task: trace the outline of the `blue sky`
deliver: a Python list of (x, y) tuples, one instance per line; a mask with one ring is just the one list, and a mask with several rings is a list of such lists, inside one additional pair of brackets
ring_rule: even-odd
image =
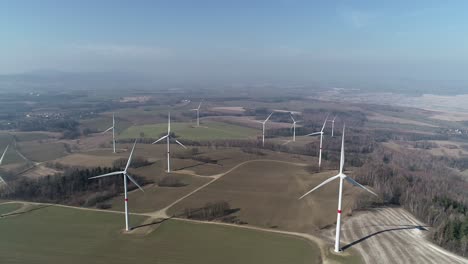
[(176, 0), (170, 1), (53, 1), (49, 0), (37, 1), (10, 1), (0, 0), (0, 74), (49, 69), (65, 71), (125, 71), (149, 73), (174, 78), (181, 75), (188, 79), (207, 79), (216, 77), (221, 81), (259, 80), (268, 82), (296, 80), (306, 82), (321, 79), (332, 80), (373, 79), (412, 78), (417, 79), (456, 80), (465, 79), (468, 63), (468, 1), (273, 1), (180, 1)]

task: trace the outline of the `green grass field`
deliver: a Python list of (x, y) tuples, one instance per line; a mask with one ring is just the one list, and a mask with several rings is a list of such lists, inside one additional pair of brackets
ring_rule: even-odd
[[(267, 263), (271, 264), (298, 263), (320, 263), (319, 248), (305, 240), (283, 235), (237, 228), (186, 222), (178, 220), (169, 220), (161, 224), (155, 231), (148, 235), (136, 235), (122, 234), (121, 229), (123, 225), (123, 215), (110, 213), (87, 211), (67, 208), (53, 207), (45, 207), (18, 216), (0, 218), (0, 254), (2, 263), (34, 263), (38, 264), (73, 263), (183, 263), (197, 264), (240, 263)], [(131, 216), (131, 221), (134, 225), (142, 222), (145, 217), (137, 216)]]
[[(100, 116), (95, 118), (82, 120), (80, 122), (80, 126), (83, 128), (87, 128), (101, 132), (105, 131), (107, 129), (112, 126), (112, 116)], [(132, 123), (128, 121), (120, 119), (116, 116), (116, 133), (121, 133), (119, 132), (123, 131), (132, 125)]]
[[(201, 127), (194, 127), (194, 123), (171, 123), (171, 130), (178, 136), (180, 136), (181, 140), (185, 139), (190, 140), (205, 140), (228, 139), (245, 139), (255, 137), (260, 131), (251, 128), (219, 122), (213, 122), (202, 122)], [(133, 138), (140, 137), (140, 133), (144, 133), (144, 137), (151, 138), (157, 138), (163, 133), (167, 132), (167, 124), (158, 124), (154, 125), (150, 125), (132, 126), (122, 132), (119, 136), (119, 138)]]
[(21, 204), (15, 203), (10, 203), (8, 204), (1, 204), (0, 207), (0, 216), (6, 214), (7, 214), (16, 210), (20, 208), (21, 208)]

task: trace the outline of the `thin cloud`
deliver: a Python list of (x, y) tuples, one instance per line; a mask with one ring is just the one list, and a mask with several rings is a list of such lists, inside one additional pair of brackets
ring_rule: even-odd
[(74, 50), (80, 53), (92, 54), (98, 56), (102, 56), (120, 58), (132, 58), (136, 59), (149, 58), (153, 59), (156, 58), (163, 58), (167, 57), (171, 55), (171, 51), (168, 49), (156, 46), (147, 46), (129, 45), (107, 44), (88, 44), (84, 45), (75, 45)]
[(349, 25), (354, 28), (357, 29), (361, 29), (367, 26), (375, 21), (378, 16), (377, 14), (373, 12), (360, 10), (349, 8), (339, 8), (338, 11), (339, 16), (344, 20), (345, 24)]

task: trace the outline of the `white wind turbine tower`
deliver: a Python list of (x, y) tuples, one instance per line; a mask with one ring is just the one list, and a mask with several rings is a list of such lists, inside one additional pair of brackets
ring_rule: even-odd
[(319, 154), (319, 170), (321, 166), (322, 149), (323, 139), (324, 131), (323, 133), (326, 123), (327, 123), (328, 115), (327, 116), (323, 124), (322, 128), (320, 132), (315, 132), (307, 135), (307, 136), (311, 136), (320, 135), (320, 139)]
[(137, 140), (135, 140), (135, 141), (125, 168), (123, 171), (118, 171), (105, 174), (93, 177), (88, 178), (93, 179), (123, 174), (124, 186), (125, 207), (125, 221), (126, 231), (129, 231), (129, 223), (128, 206), (127, 185), (127, 178), (135, 184), (140, 190), (144, 192), (144, 191), (140, 185), (129, 175), (127, 171), (131, 162), (133, 153), (137, 142)]
[(342, 198), (343, 180), (346, 180), (355, 186), (359, 187), (367, 191), (376, 196), (376, 194), (367, 188), (357, 182), (343, 173), (344, 161), (345, 161), (344, 150), (344, 137), (345, 127), (343, 126), (342, 142), (341, 151), (340, 167), (339, 172), (337, 175), (330, 178), (326, 180), (299, 198), (299, 200), (303, 198), (317, 189), (334, 180), (339, 178), (340, 181), (339, 186), (338, 207), (337, 214), (336, 232), (335, 243), (335, 252), (340, 252), (340, 230), (341, 224), (342, 202)]
[(202, 103), (203, 102), (200, 102), (198, 107), (194, 109), (191, 109), (192, 111), (196, 111), (197, 115), (197, 127), (201, 126), (200, 125), (199, 118), (199, 113)]
[(115, 116), (113, 113), (112, 126), (103, 132), (101, 133), (105, 133), (111, 130), (112, 128), (113, 144), (113, 153), (116, 153), (115, 138)]
[(178, 144), (184, 148), (186, 149), (186, 147), (180, 142), (176, 139), (171, 137), (173, 136), (170, 135), (171, 132), (170, 127), (170, 112), (168, 115), (168, 130), (167, 135), (164, 136), (160, 138), (151, 144), (155, 144), (164, 139), (166, 139), (167, 145), (167, 171), (168, 173), (171, 172), (170, 169), (170, 140), (172, 139)]
[(262, 123), (262, 145), (264, 148), (265, 138), (265, 125), (266, 123), (270, 118), (274, 112), (273, 112), (263, 121), (258, 121), (256, 122)]
[[(9, 146), (8, 144), (4, 151), (0, 159), (0, 165), (2, 165), (3, 161), (4, 158), (9, 147)], [(7, 185), (6, 181), (0, 176), (0, 184), (3, 184)]]
[(296, 140), (296, 123), (301, 121), (296, 121), (293, 116), (291, 112), (290, 115), (290, 116), (293, 122), (292, 126), (293, 132), (293, 142), (297, 141)]
[(332, 131), (331, 136), (334, 137), (334, 128), (335, 120), (337, 116), (335, 114), (334, 118), (329, 122), (332, 122)]

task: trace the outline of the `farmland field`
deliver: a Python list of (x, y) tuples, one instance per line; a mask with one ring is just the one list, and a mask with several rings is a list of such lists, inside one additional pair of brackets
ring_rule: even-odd
[[(228, 201), (232, 208), (240, 209), (235, 215), (241, 220), (249, 224), (262, 227), (272, 227), (290, 231), (307, 232), (314, 231), (334, 223), (336, 216), (336, 211), (328, 208), (335, 208), (337, 204), (336, 198), (337, 182), (330, 183), (310, 197), (298, 202), (298, 198), (309, 189), (337, 172), (331, 171), (314, 174), (307, 172), (304, 166), (300, 166), (290, 163), (274, 161), (252, 161), (234, 170), (215, 182), (169, 209), (169, 215), (184, 213), (185, 208), (200, 208), (209, 202)], [(358, 190), (350, 186), (344, 189), (344, 197), (346, 201), (343, 205), (344, 213), (351, 207)]]
[(9, 145), (9, 149), (4, 159), (3, 164), (4, 165), (16, 163), (24, 162), (24, 160), (17, 152), (14, 145), (14, 139), (10, 134), (6, 133), (0, 133), (0, 155), (2, 154), (5, 148)]
[(28, 141), (41, 140), (48, 139), (54, 136), (58, 136), (56, 134), (48, 132), (15, 132), (11, 134), (14, 135), (17, 141), (21, 142), (22, 141)]
[[(220, 122), (213, 122), (202, 122), (200, 127), (194, 127), (194, 124), (190, 123), (171, 123), (171, 129), (176, 135), (181, 137), (181, 140), (185, 139), (190, 140), (205, 140), (228, 139), (243, 139), (254, 138), (259, 132), (259, 130)], [(167, 132), (167, 123), (162, 124), (134, 126), (130, 127), (122, 132), (119, 136), (119, 138), (135, 138), (140, 137), (140, 133), (144, 133), (144, 137), (157, 138), (162, 134)]]
[[(430, 227), (426, 226), (405, 210), (401, 208), (377, 208), (370, 211), (361, 212), (345, 221), (342, 227), (342, 245), (345, 249), (352, 248), (359, 250), (367, 263), (427, 263), (431, 264), (446, 263), (468, 263), (468, 260), (444, 250), (433, 244), (425, 238), (429, 232)], [(331, 242), (334, 238), (335, 229), (331, 229), (327, 234)]]
[[(80, 125), (84, 128), (88, 128), (92, 130), (95, 130), (99, 132), (102, 132), (112, 126), (112, 115), (108, 116), (100, 116), (95, 118), (82, 120), (80, 121)], [(116, 118), (116, 128), (115, 126), (116, 133), (119, 133), (132, 125), (131, 122), (124, 120), (120, 119), (117, 115)]]
[(48, 161), (65, 156), (67, 152), (63, 143), (48, 142), (49, 143), (41, 143), (32, 141), (30, 142), (24, 142), (18, 143), (18, 147), (20, 151), (24, 156), (33, 161), (38, 162)]
[(17, 203), (10, 203), (6, 204), (0, 204), (0, 216), (6, 214), (7, 214), (16, 210), (20, 208), (21, 208), (21, 204)]
[[(154, 232), (147, 235), (127, 234), (121, 233), (123, 215), (110, 213), (86, 211), (68, 208), (52, 207), (44, 207), (19, 215), (0, 219), (0, 254), (3, 263), (45, 263), (49, 264), (62, 263), (185, 263), (201, 264), (218, 263), (268, 263), (272, 264), (295, 263), (320, 263), (320, 255), (318, 247), (310, 242), (290, 236), (245, 229), (173, 220), (164, 221)], [(135, 225), (143, 221), (145, 217), (131, 215), (131, 222)]]

